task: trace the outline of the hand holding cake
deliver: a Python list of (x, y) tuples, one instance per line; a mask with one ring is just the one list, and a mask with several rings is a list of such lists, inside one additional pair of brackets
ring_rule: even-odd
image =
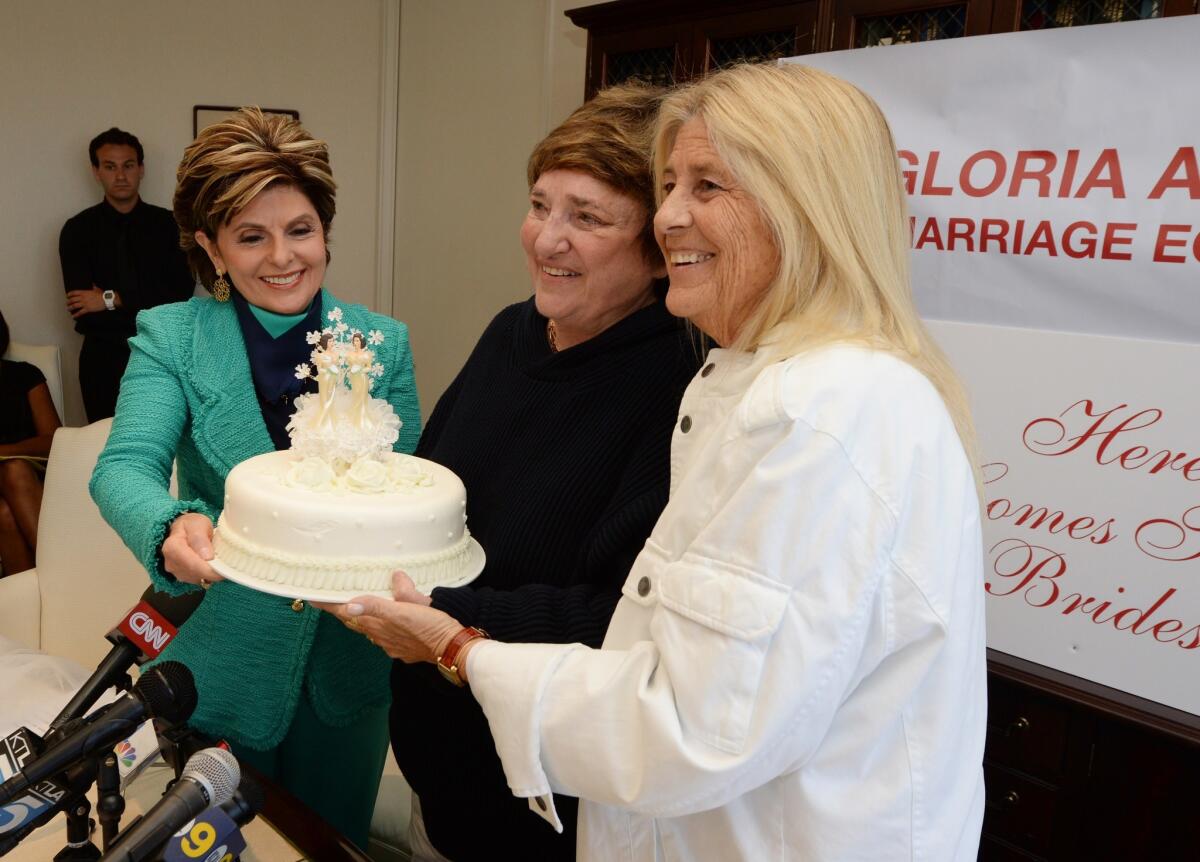
[(349, 628), (361, 634), (392, 658), (406, 663), (435, 662), (444, 651), (445, 646), (464, 626), (445, 612), (432, 608), (430, 598), (419, 591), (405, 572), (398, 571), (393, 574), (393, 599), (370, 595), (358, 596), (345, 603), (312, 603), (317, 607), (330, 613)]
[(223, 579), (209, 564), (213, 557), (213, 525), (207, 516), (197, 513), (185, 513), (174, 520), (162, 545), (164, 569), (179, 581), (205, 587)]

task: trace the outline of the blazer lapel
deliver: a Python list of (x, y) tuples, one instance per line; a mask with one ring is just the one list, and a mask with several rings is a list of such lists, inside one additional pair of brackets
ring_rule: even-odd
[(224, 477), (233, 466), (250, 457), (274, 450), (255, 392), (241, 330), (232, 303), (202, 302), (192, 335), (190, 378), (200, 403), (193, 410), (193, 437), (202, 456)]

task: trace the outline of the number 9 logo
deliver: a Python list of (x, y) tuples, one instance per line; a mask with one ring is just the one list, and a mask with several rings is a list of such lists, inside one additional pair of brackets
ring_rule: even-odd
[(200, 822), (195, 824), (181, 843), (181, 850), (187, 857), (198, 858), (207, 854), (212, 848), (216, 838), (216, 830), (212, 824), (205, 822)]

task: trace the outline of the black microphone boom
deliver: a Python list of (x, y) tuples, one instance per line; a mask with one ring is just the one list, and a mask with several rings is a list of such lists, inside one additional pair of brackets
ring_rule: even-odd
[(0, 785), (0, 805), (4, 805), (31, 786), (60, 774), (73, 765), (123, 740), (149, 717), (160, 718), (173, 725), (185, 722), (191, 715), (197, 703), (197, 695), (192, 675), (185, 665), (175, 662), (165, 662), (144, 673), (131, 692), (80, 721), (79, 726), (66, 733), (31, 763)]
[(194, 754), (187, 763), (180, 778), (144, 816), (130, 825), (116, 840), (103, 856), (100, 862), (138, 862), (153, 859), (174, 834), (211, 806), (224, 806), (233, 796), (240, 778), (240, 770), (236, 758), (227, 750), (209, 747)]
[[(156, 656), (200, 603), (205, 593), (198, 591), (177, 597), (156, 591), (152, 585), (143, 594), (138, 603), (106, 637), (114, 645), (91, 676), (50, 724), (46, 736), (51, 739), (66, 723), (83, 715), (107, 689), (119, 684), (123, 687), (122, 678), (134, 663)], [(132, 638), (123, 631), (126, 627), (136, 635)], [(153, 613), (160, 617), (165, 626), (153, 619)]]

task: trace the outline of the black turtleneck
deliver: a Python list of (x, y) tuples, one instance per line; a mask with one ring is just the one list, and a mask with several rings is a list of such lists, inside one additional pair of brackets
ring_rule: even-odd
[[(660, 301), (636, 312), (590, 340), (555, 354), (548, 348), (545, 319), (530, 300), (503, 310), (486, 330), (463, 369), (438, 402), (415, 453), (443, 464), (461, 476), (467, 488), (468, 528), (486, 551), (486, 569), (470, 587), (434, 590), (433, 605), (503, 641), (600, 644), (630, 568), (668, 498), (670, 439), (682, 394), (699, 365), (702, 353)], [(523, 859), (574, 859), (575, 799), (559, 801), (566, 833), (558, 836), (510, 794), (482, 711), (468, 691), (448, 684), (432, 665), (393, 665), (392, 743), (399, 765), (420, 799), (427, 831), (436, 848), (457, 862), (495, 857), (495, 847), (520, 848)]]
[(129, 213), (121, 213), (104, 200), (69, 219), (60, 233), (59, 248), (65, 291), (88, 290), (94, 285), (103, 290), (112, 289), (120, 295), (122, 306), (113, 311), (104, 310), (83, 315), (75, 321), (75, 329), (82, 334), (123, 340), (135, 334), (136, 312), (161, 304), (186, 300), (193, 295), (194, 282), (179, 244), (179, 231), (171, 211), (139, 201)]
[(272, 336), (256, 318), (248, 303), (236, 289), (231, 295), (244, 341), (258, 402), (269, 434), (277, 451), (290, 448), (290, 438), (286, 427), (295, 409), (294, 400), (298, 395), (317, 391), (317, 383), (312, 377), (301, 379), (295, 376), (296, 366), (310, 363), (312, 348), (307, 341), (307, 333), (322, 330), (322, 291), (316, 294), (304, 318), (278, 336)]

